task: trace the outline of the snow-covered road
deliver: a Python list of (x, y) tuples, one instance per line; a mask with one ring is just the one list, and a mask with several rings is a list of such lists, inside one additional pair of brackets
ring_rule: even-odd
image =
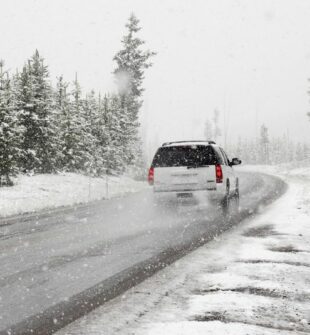
[[(161, 259), (170, 262), (181, 256), (188, 250), (202, 243), (202, 239), (210, 240), (231, 225), (218, 217), (218, 211), (200, 200), (178, 205), (174, 202), (166, 206), (154, 206), (152, 198), (152, 192), (148, 190), (133, 194), (125, 198), (99, 202), (89, 208), (85, 207), (72, 212), (60, 213), (19, 223), (0, 226), (0, 333), (12, 325), (12, 333), (25, 333), (32, 328), (39, 329), (44, 323), (44, 329), (57, 328), (96, 306), (82, 306), (86, 303), (96, 304), (96, 297), (101, 296), (100, 305), (105, 300), (104, 295), (114, 297), (106, 290), (114, 290), (114, 296), (122, 291), (115, 286), (127, 269), (140, 264), (141, 279), (133, 278), (132, 283), (136, 283), (144, 278), (141, 271), (148, 265), (145, 261), (152, 260), (152, 266), (156, 260), (156, 256), (161, 254)], [(272, 176), (242, 173), (241, 178), (241, 203), (243, 215), (253, 212), (261, 205), (262, 201), (270, 201), (283, 191), (283, 183)], [(170, 261), (168, 256), (162, 253), (166, 250), (170, 250)]]
[(310, 168), (280, 172), (281, 177), (288, 183), (289, 187), (285, 195), (255, 217), (247, 219), (233, 229), (226, 232), (216, 238), (130, 290), (122, 296), (117, 298), (60, 331), (59, 335), (86, 335), (115, 334), (156, 335), (161, 334), (196, 335), (200, 334), (225, 335), (301, 335), (310, 333), (310, 199)]

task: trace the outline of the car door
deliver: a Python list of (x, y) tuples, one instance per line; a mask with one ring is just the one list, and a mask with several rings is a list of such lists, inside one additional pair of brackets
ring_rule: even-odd
[(235, 190), (236, 188), (236, 176), (233, 168), (230, 164), (230, 161), (225, 151), (221, 148), (220, 149), (220, 150), (224, 158), (225, 165), (225, 169), (228, 177), (230, 181), (230, 186), (231, 190)]

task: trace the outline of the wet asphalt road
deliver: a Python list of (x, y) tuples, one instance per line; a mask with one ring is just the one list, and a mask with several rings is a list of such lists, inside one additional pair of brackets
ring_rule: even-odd
[(8, 224), (0, 223), (0, 334), (6, 334), (9, 329), (12, 334), (49, 334), (134, 285), (164, 266), (227, 229), (245, 217), (252, 215), (263, 204), (267, 204), (282, 194), (285, 189), (285, 184), (275, 177), (240, 172), (241, 213), (230, 222), (220, 216), (217, 208), (209, 204), (203, 196), (183, 202), (172, 201), (159, 205), (154, 204), (152, 190), (147, 190), (121, 198), (98, 202), (89, 206), (46, 214), (42, 216), (12, 219)]

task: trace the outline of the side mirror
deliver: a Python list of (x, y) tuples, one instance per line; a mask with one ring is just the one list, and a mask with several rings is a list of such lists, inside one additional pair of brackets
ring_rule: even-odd
[(230, 164), (232, 166), (237, 165), (239, 165), (243, 162), (241, 160), (237, 158), (233, 158)]

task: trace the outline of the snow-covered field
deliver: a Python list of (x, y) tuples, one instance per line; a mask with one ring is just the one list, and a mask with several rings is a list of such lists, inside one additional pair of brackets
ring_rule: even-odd
[(43, 210), (63, 206), (69, 206), (117, 196), (121, 196), (127, 193), (135, 192), (147, 187), (146, 183), (136, 181), (128, 177), (124, 176), (120, 177), (96, 178), (89, 177), (73, 173), (63, 173), (52, 175), (52, 174), (28, 176), (26, 175), (20, 175), (16, 178), (14, 187), (6, 187), (0, 188), (0, 217)]
[(294, 169), (286, 169), (259, 167), (260, 172), (277, 174), (290, 185), (286, 194), (253, 219), (249, 219), (178, 261), (129, 291), (60, 331), (58, 335), (71, 334), (163, 334), (196, 334), (243, 335), (247, 334), (264, 335), (282, 334), (281, 335), (310, 334), (310, 175), (310, 168)]

